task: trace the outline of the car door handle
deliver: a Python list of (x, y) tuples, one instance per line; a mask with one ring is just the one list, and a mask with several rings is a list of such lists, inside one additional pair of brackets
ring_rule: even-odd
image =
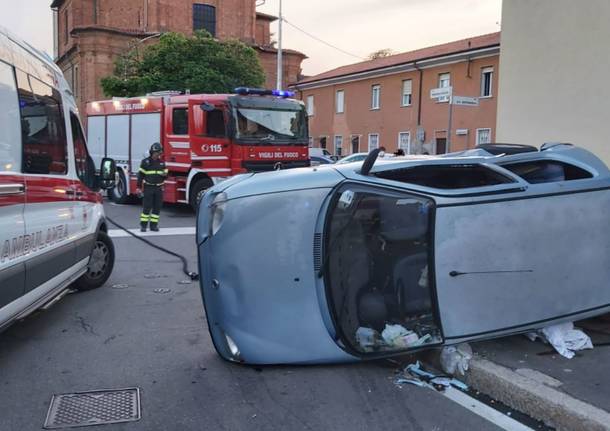
[(0, 184), (0, 196), (15, 195), (23, 194), (25, 191), (25, 185), (16, 183), (14, 184)]

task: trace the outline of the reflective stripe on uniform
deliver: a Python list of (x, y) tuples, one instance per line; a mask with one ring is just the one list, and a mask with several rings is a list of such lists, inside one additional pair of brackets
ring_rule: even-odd
[(151, 216), (147, 214), (142, 213), (140, 217), (140, 221), (143, 222), (148, 222), (151, 218)]
[(151, 214), (150, 216), (150, 220), (154, 222), (159, 221), (159, 217), (160, 217), (159, 215)]
[(140, 168), (139, 171), (145, 175), (167, 175), (168, 173), (168, 169), (160, 170), (146, 170), (142, 168)]

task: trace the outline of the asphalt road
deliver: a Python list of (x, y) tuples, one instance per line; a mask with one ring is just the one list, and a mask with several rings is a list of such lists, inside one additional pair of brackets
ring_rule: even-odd
[[(400, 430), (440, 431), (445, 430), (493, 430), (499, 428), (432, 390), (413, 386), (397, 387), (393, 383), (396, 366), (387, 361), (331, 366), (253, 368), (224, 362), (215, 352), (207, 330), (198, 284), (181, 284), (185, 279), (176, 260), (132, 238), (115, 238), (117, 260), (113, 275), (104, 287), (90, 292), (70, 294), (50, 309), (31, 316), (0, 334), (0, 431), (38, 430), (42, 428), (52, 394), (139, 386), (142, 392), (142, 419), (137, 422), (99, 427), (104, 430)], [(154, 242), (185, 254), (196, 271), (196, 252), (193, 235), (151, 237)], [(160, 227), (192, 227), (195, 223), (193, 214), (186, 206), (164, 208)], [(129, 227), (137, 228), (139, 207), (106, 204), (106, 214)]]

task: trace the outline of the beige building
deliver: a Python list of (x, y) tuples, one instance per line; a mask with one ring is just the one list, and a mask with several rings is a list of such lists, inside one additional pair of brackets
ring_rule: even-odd
[[(493, 33), (341, 67), (299, 81), (293, 88), (299, 91), (299, 96), (307, 105), (312, 146), (325, 148), (338, 157), (383, 146), (392, 152), (400, 148), (407, 154), (439, 154), (472, 148), (481, 143), (494, 142), (495, 136), (498, 66), (500, 47), (500, 33)], [(452, 86), (454, 95), (478, 98), (478, 106), (452, 106), (452, 124), (449, 137), (449, 99), (431, 99), (430, 89)]]
[(610, 0), (575, 1), (571, 0), (511, 0), (503, 2), (502, 21), (502, 47), (500, 59), (501, 74), (499, 84), (497, 141), (528, 144), (538, 146), (546, 142), (569, 142), (589, 149), (610, 164), (610, 151), (608, 127), (610, 92), (607, 82), (610, 75)]

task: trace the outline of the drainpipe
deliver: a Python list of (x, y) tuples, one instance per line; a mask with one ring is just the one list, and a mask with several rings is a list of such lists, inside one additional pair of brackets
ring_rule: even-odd
[(419, 73), (418, 97), (417, 114), (417, 125), (420, 126), (421, 124), (421, 110), (422, 92), (422, 88), (423, 82), (422, 84), (423, 71), (418, 67), (417, 62), (414, 63), (414, 67)]

